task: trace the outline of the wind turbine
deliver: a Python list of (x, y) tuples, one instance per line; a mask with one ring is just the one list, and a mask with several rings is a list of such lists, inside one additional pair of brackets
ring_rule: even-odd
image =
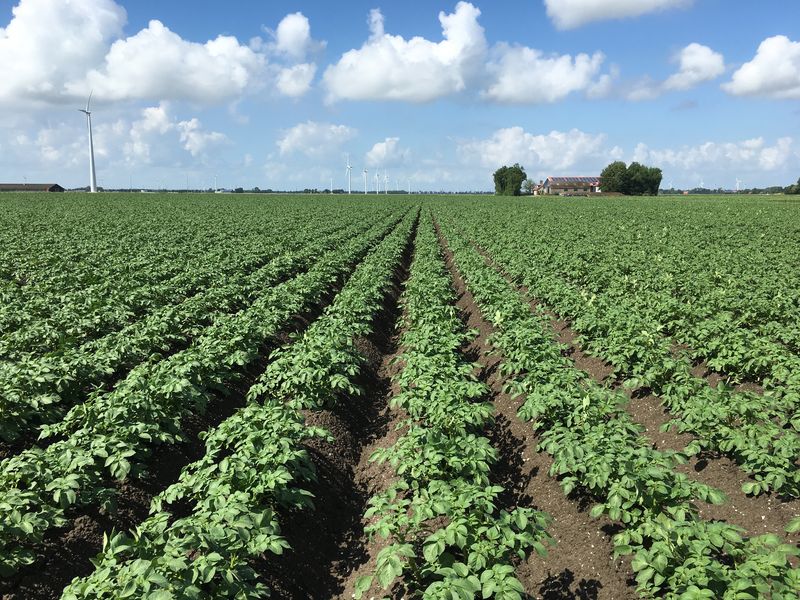
[(375, 186), (375, 193), (378, 194), (379, 192), (379, 175), (377, 169), (376, 172), (374, 176)]
[(736, 191), (737, 193), (740, 191), (740, 187), (743, 182), (738, 178), (736, 178)]
[(87, 115), (87, 122), (89, 137), (89, 158), (90, 186), (90, 192), (96, 193), (97, 191), (95, 164), (93, 149), (93, 142), (91, 122), (90, 102), (93, 91), (91, 92), (87, 101), (86, 109), (77, 109)]
[(385, 171), (384, 174), (384, 193), (387, 194), (388, 194), (388, 182), (389, 180), (387, 171)]
[(352, 167), (349, 160), (349, 152), (346, 156), (346, 165), (347, 183), (348, 187), (347, 188), (348, 194), (351, 194), (351, 173)]
[(368, 192), (367, 183), (368, 179), (367, 177), (368, 171), (365, 167), (363, 171), (364, 185), (364, 190), (365, 196)]

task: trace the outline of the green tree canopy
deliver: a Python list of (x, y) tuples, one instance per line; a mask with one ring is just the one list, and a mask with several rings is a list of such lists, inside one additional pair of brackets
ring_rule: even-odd
[(617, 192), (629, 195), (657, 195), (662, 178), (661, 169), (654, 167), (648, 167), (637, 162), (632, 162), (628, 167), (623, 161), (615, 161), (608, 165), (601, 173), (601, 189), (605, 192)]
[(523, 168), (516, 162), (512, 167), (504, 166), (495, 171), (494, 175), (495, 191), (496, 195), (512, 196), (516, 196), (520, 195), (522, 183), (528, 178)]

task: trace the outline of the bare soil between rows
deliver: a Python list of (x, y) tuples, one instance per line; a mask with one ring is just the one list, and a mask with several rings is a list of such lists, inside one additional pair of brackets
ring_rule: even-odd
[[(783, 498), (774, 494), (763, 494), (759, 496), (748, 496), (742, 492), (741, 486), (750, 479), (731, 459), (718, 453), (705, 452), (689, 458), (687, 464), (679, 466), (677, 470), (700, 482), (718, 489), (726, 494), (728, 501), (721, 505), (698, 503), (701, 518), (727, 522), (740, 527), (750, 536), (772, 533), (783, 537), (793, 544), (800, 543), (800, 535), (786, 534), (784, 528), (793, 517), (800, 515), (800, 500)], [(613, 367), (600, 358), (586, 353), (577, 341), (579, 335), (566, 320), (539, 303), (526, 288), (520, 286), (519, 291), (529, 300), (532, 309), (542, 309), (551, 319), (555, 341), (567, 346), (566, 355), (570, 357), (577, 368), (584, 371), (600, 384), (625, 393), (629, 400), (626, 408), (633, 420), (644, 427), (643, 434), (649, 438), (656, 449), (682, 451), (694, 437), (688, 434), (680, 434), (672, 430), (661, 432), (659, 427), (674, 417), (662, 406), (659, 398), (642, 389), (629, 390), (613, 377)], [(722, 379), (718, 374), (709, 372), (704, 363), (693, 366), (693, 375), (705, 378), (709, 386), (716, 387)], [(475, 246), (488, 263), (508, 278), (501, 268), (484, 249)], [(738, 389), (761, 393), (760, 387), (750, 383), (739, 384)]]
[(72, 511), (70, 522), (66, 527), (49, 531), (42, 542), (34, 547), (37, 557), (33, 565), (22, 569), (14, 577), (0, 581), (0, 600), (51, 600), (60, 597), (64, 587), (75, 578), (89, 575), (95, 569), (90, 560), (102, 551), (104, 534), (131, 530), (148, 517), (151, 501), (155, 496), (177, 480), (183, 467), (201, 458), (205, 453), (205, 443), (199, 438), (200, 433), (214, 428), (244, 405), (247, 391), (265, 368), (272, 350), (291, 341), (293, 335), (302, 333), (322, 312), (331, 301), (344, 282), (344, 277), (333, 285), (324, 298), (301, 315), (296, 315), (277, 336), (261, 349), (256, 360), (238, 373), (238, 377), (224, 392), (213, 390), (204, 414), (189, 414), (184, 420), (181, 428), (188, 442), (172, 445), (160, 445), (153, 448), (152, 453), (146, 460), (146, 470), (138, 477), (132, 476), (122, 482), (114, 482), (116, 506), (112, 512), (106, 512), (95, 506), (80, 507)]
[(489, 385), (496, 411), (494, 426), (488, 437), (500, 452), (501, 459), (492, 471), (497, 483), (506, 489), (503, 500), (507, 508), (527, 506), (549, 513), (553, 520), (547, 528), (555, 543), (544, 558), (534, 553), (517, 567), (517, 575), (530, 598), (553, 600), (572, 598), (595, 600), (636, 598), (635, 584), (628, 560), (614, 560), (611, 536), (617, 531), (615, 526), (607, 517), (590, 518), (591, 500), (575, 495), (565, 496), (557, 480), (548, 474), (553, 461), (547, 453), (537, 451), (538, 440), (531, 425), (520, 420), (516, 415), (522, 400), (512, 398), (502, 391), (504, 380), (496, 370), (503, 357), (487, 342), (494, 329), (483, 317), (477, 304), (454, 265), (451, 253), (440, 233), (447, 261), (458, 296), (457, 305), (467, 325), (479, 333), (467, 351), (477, 360), (481, 379)]
[(403, 283), (408, 276), (412, 253), (413, 231), (402, 259), (368, 337), (353, 340), (364, 361), (357, 383), (363, 393), (356, 396), (342, 396), (331, 409), (307, 412), (304, 416), (308, 425), (323, 427), (332, 434), (332, 441), (316, 439), (305, 445), (316, 467), (317, 481), (306, 488), (314, 494), (314, 509), (291, 511), (281, 515), (282, 533), (292, 548), (280, 556), (266, 555), (256, 562), (256, 569), (275, 597), (289, 599), (326, 598), (352, 598), (356, 578), (377, 554), (382, 546), (380, 539), (370, 540), (364, 531), (363, 516), (371, 496), (391, 480), (390, 468), (372, 463), (369, 458), (373, 450), (395, 434), (396, 414), (388, 407), (395, 390), (390, 379), (397, 368), (398, 342), (400, 334), (396, 327), (402, 314), (399, 300)]

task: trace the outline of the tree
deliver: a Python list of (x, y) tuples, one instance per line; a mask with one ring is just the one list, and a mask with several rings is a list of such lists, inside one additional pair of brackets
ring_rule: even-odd
[(610, 164), (602, 171), (600, 176), (601, 182), (601, 187), (602, 191), (607, 192), (627, 193), (627, 168), (625, 163), (621, 161), (615, 161)]
[(607, 166), (601, 174), (601, 189), (605, 192), (617, 192), (629, 195), (658, 195), (662, 174), (661, 169), (654, 167), (648, 167), (637, 162), (633, 162), (627, 167), (623, 161), (615, 161)]
[(520, 195), (522, 183), (528, 178), (523, 168), (516, 162), (512, 167), (504, 166), (495, 171), (494, 175), (495, 191), (496, 195), (512, 196), (516, 196)]
[(796, 195), (800, 195), (800, 178), (798, 178), (798, 180), (796, 184), (790, 185), (786, 188), (785, 187), (784, 193), (787, 194)]
[(533, 180), (529, 179), (527, 179), (523, 182), (522, 189), (525, 193), (529, 195), (533, 193), (533, 189), (535, 184)]

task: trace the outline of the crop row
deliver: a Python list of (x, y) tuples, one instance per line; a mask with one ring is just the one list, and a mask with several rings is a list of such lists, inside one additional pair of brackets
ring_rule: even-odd
[(93, 395), (85, 402), (72, 408), (60, 423), (43, 427), (43, 438), (59, 438), (45, 448), (33, 448), (0, 463), (0, 575), (5, 575), (34, 560), (34, 546), (48, 529), (66, 524), (68, 508), (88, 505), (113, 506), (115, 481), (139, 474), (154, 444), (173, 444), (183, 439), (181, 424), (186, 414), (203, 413), (214, 393), (221, 393), (240, 377), (241, 368), (254, 362), (262, 348), (295, 318), (319, 302), (399, 220), (393, 217), (390, 224), (380, 222), (363, 235), (353, 238), (336, 250), (326, 253), (306, 272), (286, 282), (268, 289), (249, 308), (234, 314), (221, 316), (188, 348), (161, 361), (138, 365), (112, 391)]
[(707, 522), (698, 517), (697, 501), (720, 503), (726, 501), (722, 493), (676, 472), (674, 467), (687, 459), (683, 453), (655, 451), (625, 410), (626, 396), (595, 383), (587, 374), (575, 368), (548, 331), (549, 319), (541, 310), (533, 312), (526, 301), (449, 223), (445, 228), (455, 262), (486, 319), (496, 328), (490, 340), (502, 355), (501, 372), (508, 377), (507, 390), (524, 398), (519, 417), (532, 421), (541, 441), (539, 446), (554, 458), (550, 474), (558, 478), (566, 495), (579, 488), (598, 502), (591, 512), (594, 517), (604, 513), (623, 527), (613, 538), (617, 555), (631, 555), (639, 592), (646, 597), (692, 598), (792, 598), (800, 585), (800, 570), (791, 566), (790, 559), (799, 551), (773, 535), (746, 538), (741, 529), (723, 522)]
[(800, 472), (795, 460), (800, 453), (800, 420), (790, 396), (762, 395), (722, 385), (710, 387), (705, 379), (692, 375), (690, 362), (683, 353), (676, 353), (657, 322), (627, 306), (618, 299), (589, 293), (559, 277), (539, 255), (506, 232), (470, 223), (464, 229), (520, 284), (526, 286), (533, 297), (545, 303), (561, 316), (570, 320), (572, 327), (580, 333), (583, 347), (611, 364), (617, 374), (626, 376), (626, 386), (650, 389), (660, 396), (667, 407), (676, 417), (672, 423), (679, 431), (692, 433), (697, 438), (687, 450), (713, 449), (729, 454), (753, 479), (743, 485), (744, 492), (755, 494), (771, 490), (793, 496), (800, 496)]
[[(187, 251), (179, 245), (167, 244), (171, 251), (164, 249), (154, 250), (152, 255), (147, 254), (147, 247), (137, 249), (138, 256), (115, 256), (110, 262), (127, 261), (117, 274), (101, 277), (96, 283), (71, 291), (67, 289), (40, 291), (23, 304), (10, 302), (3, 306), (2, 314), (14, 315), (18, 327), (0, 336), (0, 357), (5, 361), (25, 360), (26, 356), (48, 354), (57, 355), (76, 346), (120, 329), (160, 308), (174, 304), (228, 278), (261, 266), (282, 252), (297, 250), (308, 238), (305, 227), (290, 226), (287, 222), (280, 235), (269, 235), (254, 239), (232, 233), (226, 238), (217, 233), (218, 243), (194, 256), (186, 256)], [(322, 234), (331, 229), (329, 220), (320, 220), (317, 224)], [(28, 283), (23, 287), (35, 289), (36, 284)], [(91, 263), (99, 257), (90, 257)]]
[(314, 478), (314, 466), (302, 444), (314, 436), (329, 437), (330, 433), (304, 424), (302, 410), (318, 410), (340, 400), (343, 395), (360, 394), (355, 382), (363, 362), (353, 343), (356, 337), (368, 334), (410, 235), (416, 215), (410, 212), (399, 226), (368, 255), (325, 311), (298, 340), (274, 351), (267, 369), (247, 393), (248, 404), (207, 435), (205, 457), (183, 469), (178, 481), (153, 500), (150, 517), (137, 528), (133, 535), (115, 534), (107, 540), (92, 575), (74, 580), (64, 591), (63, 600), (113, 598), (256, 598), (270, 595), (267, 587), (259, 581), (249, 561), (265, 553), (280, 554), (291, 549), (280, 533), (280, 513), (289, 508), (311, 508), (311, 496), (302, 486)]
[(549, 539), (545, 529), (547, 516), (530, 508), (499, 509), (499, 496), (503, 489), (490, 483), (490, 468), (498, 459), (498, 454), (481, 432), (491, 422), (493, 406), (485, 400), (488, 388), (474, 377), (473, 367), (460, 353), (472, 334), (465, 331), (454, 304), (454, 293), (429, 216), (425, 217), (417, 232), (414, 259), (401, 301), (404, 310), (399, 373), (394, 378), (400, 390), (391, 403), (406, 415), (400, 438), (390, 447), (377, 450), (370, 459), (391, 464), (397, 481), (371, 498), (365, 518), (373, 520), (366, 530), (391, 542), (378, 554), (375, 572), (357, 580), (356, 598), (376, 583), (385, 590), (400, 580), (410, 597), (468, 599), (479, 598), (521, 599), (524, 589), (514, 574), (513, 560), (523, 558), (534, 548), (542, 554)]
[[(254, 301), (263, 290), (288, 279), (309, 267), (320, 254), (342, 243), (365, 229), (363, 225), (355, 225), (327, 235), (322, 235), (295, 251), (285, 250), (251, 273), (228, 274), (217, 286), (204, 290), (180, 303), (156, 310), (144, 318), (116, 332), (78, 347), (67, 349), (63, 353), (31, 357), (13, 364), (0, 364), (0, 386), (4, 391), (0, 401), (0, 438), (10, 440), (43, 424), (55, 423), (62, 418), (66, 409), (82, 401), (91, 389), (104, 388), (119, 373), (124, 373), (144, 361), (158, 361), (160, 357), (185, 347), (220, 315), (240, 310)], [(301, 230), (296, 235), (308, 238), (315, 224)], [(287, 236), (284, 246), (291, 247), (294, 236)]]

